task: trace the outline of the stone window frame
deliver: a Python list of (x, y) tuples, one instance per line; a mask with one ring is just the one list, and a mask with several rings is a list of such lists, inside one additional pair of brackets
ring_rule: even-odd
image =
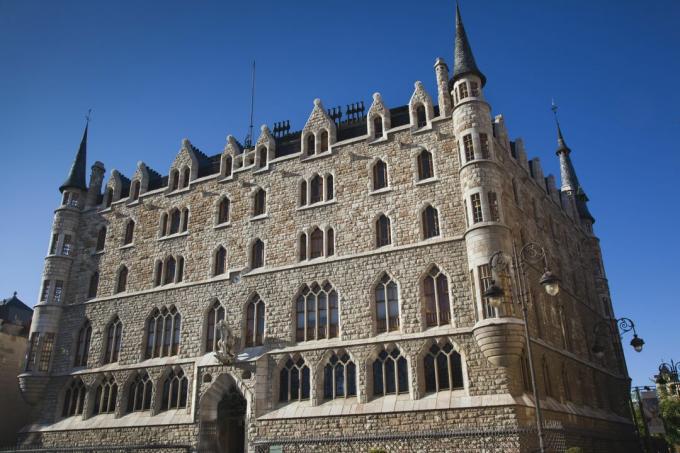
[[(389, 342), (382, 344), (376, 344), (366, 358), (364, 372), (366, 376), (365, 383), (365, 393), (367, 400), (375, 400), (386, 396), (399, 397), (406, 395), (409, 399), (413, 399), (414, 394), (414, 390), (411, 384), (413, 382), (412, 373), (411, 358), (408, 357), (407, 350), (401, 346), (400, 342)], [(397, 358), (397, 360), (402, 357), (406, 360), (406, 370), (407, 374), (406, 378), (407, 390), (400, 392), (397, 385), (395, 393), (386, 393), (385, 381), (383, 379), (383, 394), (379, 395), (375, 394), (375, 386), (373, 368), (375, 363), (382, 351), (386, 351), (389, 356), (395, 348), (399, 350), (400, 354)], [(398, 371), (396, 360), (395, 363), (395, 379)]]
[[(298, 262), (314, 262), (328, 258), (336, 255), (336, 238), (337, 240), (336, 230), (333, 226), (326, 224), (316, 224), (303, 228), (296, 236), (295, 253)], [(312, 257), (312, 234), (319, 229), (322, 235), (321, 255), (316, 257)], [(301, 245), (301, 241), (304, 237), (305, 243), (304, 250)], [(302, 257), (304, 251), (305, 258)], [(331, 251), (334, 253), (329, 253)]]
[[(313, 394), (317, 396), (316, 401), (326, 401), (356, 399), (359, 398), (361, 378), (361, 363), (353, 353), (344, 347), (326, 350), (318, 362), (314, 375), (315, 377), (311, 384)], [(344, 385), (344, 395), (340, 396), (335, 394), (336, 387), (332, 388), (333, 397), (327, 398), (325, 390), (326, 377), (325, 372), (326, 366), (330, 364), (331, 357), (335, 356), (339, 359), (338, 363), (342, 363), (340, 359), (345, 353), (349, 359), (344, 366), (343, 375)], [(349, 395), (347, 390), (349, 382), (348, 373), (347, 369), (350, 364), (354, 366), (354, 394)], [(336, 378), (334, 372), (332, 378)]]
[(220, 172), (219, 174), (221, 178), (225, 179), (233, 177), (234, 169), (234, 157), (229, 153), (224, 153), (220, 158)]
[[(388, 335), (394, 332), (401, 332), (402, 326), (402, 290), (401, 285), (393, 273), (384, 270), (379, 272), (370, 285), (369, 302), (372, 324), (372, 336)], [(390, 280), (396, 284), (397, 290), (397, 304), (398, 310), (397, 323), (398, 321), (397, 329), (390, 330), (389, 325), (384, 332), (378, 330), (378, 320), (376, 294), (376, 290), (378, 289), (378, 285), (383, 284), (382, 280), (384, 276), (388, 276)], [(387, 291), (385, 288), (386, 320), (386, 324), (389, 324), (389, 312), (387, 295)]]
[[(261, 186), (254, 186), (251, 192), (251, 196), (250, 196), (252, 204), (251, 215), (251, 220), (263, 218), (268, 216), (270, 201), (268, 200), (269, 196), (267, 189)], [(262, 202), (259, 198), (262, 193)]]
[[(181, 235), (188, 234), (188, 228), (190, 217), (190, 208), (187, 206), (175, 206), (165, 211), (161, 212), (159, 222), (159, 230), (158, 239), (181, 236)], [(176, 212), (179, 217), (179, 222), (176, 232), (171, 232), (173, 220), (173, 218)]]
[(87, 367), (89, 358), (89, 354), (91, 346), (92, 332), (92, 322), (87, 318), (85, 318), (73, 340), (73, 352), (74, 350), (72, 365), (76, 368)]
[[(335, 170), (324, 171), (319, 172), (315, 171), (299, 180), (297, 184), (297, 200), (296, 202), (298, 209), (306, 209), (324, 205), (336, 201), (335, 180)], [(321, 200), (311, 203), (312, 190), (312, 180), (317, 177), (321, 178), (320, 199)], [(302, 191), (305, 191), (304, 199), (305, 203), (302, 203), (303, 199)], [(329, 195), (329, 191), (332, 192), (332, 199)]]
[(86, 300), (93, 299), (97, 297), (99, 291), (100, 275), (99, 271), (95, 271), (90, 274), (90, 278), (88, 283), (88, 287), (86, 295)]
[[(231, 197), (227, 194), (222, 194), (218, 199), (215, 204), (215, 216), (214, 225), (216, 227), (229, 225), (231, 222), (232, 208), (232, 204)], [(222, 207), (225, 200), (227, 205), (227, 209), (226, 220), (222, 221)]]
[[(154, 380), (147, 370), (143, 368), (134, 370), (128, 377), (122, 386), (120, 386), (119, 395), (121, 412), (125, 414), (130, 414), (138, 412), (148, 412), (152, 415), (155, 415), (153, 411), (153, 398), (156, 387)], [(141, 409), (136, 409), (136, 397), (138, 394), (138, 387), (140, 383), (142, 387), (141, 400)], [(148, 408), (145, 408), (147, 399), (147, 390), (148, 392)]]
[[(88, 398), (86, 398), (87, 414), (92, 417), (108, 414), (116, 414), (120, 399), (119, 384), (112, 373), (102, 373), (96, 377), (96, 379), (89, 387)], [(102, 407), (103, 403), (106, 403), (105, 407)]]
[[(267, 266), (267, 244), (268, 240), (264, 240), (258, 237), (254, 237), (249, 240), (246, 250), (247, 250), (247, 257), (249, 270), (253, 271), (252, 270), (264, 268)], [(256, 253), (255, 247), (258, 242), (262, 244), (262, 250), (261, 265), (255, 266), (255, 251)]]
[(552, 377), (550, 373), (550, 367), (549, 367), (547, 358), (544, 354), (541, 359), (541, 372), (543, 380), (543, 386), (544, 394), (546, 398), (552, 398), (554, 397), (552, 381)]
[[(229, 257), (228, 248), (222, 244), (218, 244), (213, 250), (211, 254), (210, 265), (210, 277), (212, 278), (221, 276), (230, 274), (229, 273), (228, 265), (229, 261)], [(220, 264), (218, 254), (222, 251), (224, 255), (222, 261), (221, 266), (221, 271), (220, 273), (218, 267)]]
[[(185, 266), (185, 261), (183, 256), (179, 254), (175, 255), (167, 254), (162, 258), (158, 258), (154, 262), (152, 287), (156, 288), (179, 283), (184, 280)], [(167, 275), (171, 258), (174, 262), (174, 266), (172, 281), (167, 281)]]
[[(227, 318), (227, 307), (216, 297), (211, 298), (207, 307), (203, 310), (202, 317), (201, 352), (205, 354), (216, 351), (218, 346), (219, 335), (219, 331), (217, 327), (218, 322)], [(210, 330), (212, 324), (212, 337), (211, 339)], [(212, 343), (210, 347), (208, 347), (208, 342)], [(211, 321), (211, 316), (214, 316), (212, 323)], [(220, 310), (222, 316), (220, 318)]]
[(189, 188), (191, 184), (191, 176), (192, 170), (189, 165), (183, 165), (180, 171), (180, 179), (179, 188), (180, 190)]
[[(157, 307), (152, 307), (144, 319), (143, 340), (140, 345), (141, 361), (158, 358), (177, 357), (181, 355), (182, 338), (183, 334), (182, 330), (184, 318), (174, 303)], [(171, 337), (167, 353), (163, 352), (165, 318), (172, 318), (170, 321), (170, 333)], [(149, 328), (151, 319), (155, 319), (153, 342), (149, 348), (150, 330)], [(178, 338), (175, 342), (175, 325), (179, 318), (179, 333)], [(158, 342), (158, 349), (156, 346), (159, 330), (161, 334), (161, 338)], [(175, 310), (174, 314), (171, 312)]]
[(137, 178), (132, 180), (130, 187), (128, 199), (129, 202), (134, 202), (139, 200), (141, 193), (141, 186), (142, 184), (141, 179)]
[[(245, 348), (261, 346), (267, 343), (267, 327), (268, 323), (267, 304), (257, 291), (253, 291), (248, 297), (242, 307), (242, 321), (243, 347)], [(253, 318), (252, 341), (249, 337), (249, 324), (250, 320), (248, 316), (248, 312), (252, 303), (254, 314)], [(262, 313), (262, 332), (259, 332), (258, 325), (259, 319), (258, 315)], [(259, 333), (261, 338), (260, 344), (257, 342), (258, 334)], [(261, 302), (261, 311), (259, 308)]]
[[(124, 223), (123, 232), (123, 238), (121, 246), (134, 246), (135, 231), (136, 227), (136, 222), (133, 217), (129, 217)], [(130, 232), (130, 225), (132, 225), (132, 229)]]
[[(118, 294), (127, 293), (128, 291), (130, 272), (130, 268), (125, 263), (121, 263), (118, 267), (115, 276), (114, 294)], [(124, 274), (124, 281), (122, 278)]]
[(102, 366), (108, 364), (117, 363), (120, 359), (120, 354), (123, 348), (123, 324), (118, 314), (114, 313), (106, 323), (102, 331), (102, 335), (100, 363)]
[[(434, 240), (444, 237), (442, 218), (440, 214), (440, 209), (433, 204), (435, 203), (428, 201), (422, 201), (418, 208), (418, 219), (419, 225), (420, 241), (427, 241)], [(437, 233), (426, 238), (426, 221), (425, 214), (429, 207), (434, 210), (436, 217), (436, 223), (433, 225)]]
[[(385, 156), (375, 156), (370, 162), (368, 167), (369, 179), (369, 193), (381, 193), (389, 191), (393, 188), (391, 182), (392, 184), (392, 179), (390, 173), (390, 166), (388, 162), (389, 159)], [(381, 162), (384, 166), (384, 178), (385, 186), (376, 188), (376, 168)]]
[[(107, 231), (107, 225), (102, 225), (97, 231), (97, 238), (95, 242), (94, 252), (97, 253), (103, 252), (105, 251)], [(55, 252), (58, 245), (54, 244)]]
[(484, 210), (482, 202), (482, 193), (479, 191), (470, 194), (470, 205), (472, 225), (484, 222)]
[[(372, 238), (373, 249), (380, 249), (388, 247), (394, 247), (396, 244), (396, 230), (395, 223), (393, 220), (393, 210), (389, 210), (385, 211), (381, 211), (374, 215), (371, 220)], [(382, 217), (386, 218), (389, 224), (389, 242), (383, 245), (379, 245), (379, 234), (378, 223)]]
[[(320, 283), (317, 281), (307, 284), (306, 283), (299, 286), (291, 302), (291, 326), (293, 326), (292, 338), (292, 342), (297, 343), (307, 343), (313, 341), (324, 341), (342, 338), (341, 305), (341, 297), (337, 287), (328, 279), (323, 279)], [(317, 307), (315, 311), (315, 318), (316, 329), (314, 334), (314, 338), (307, 338), (307, 328), (303, 329), (303, 339), (298, 339), (298, 321), (297, 317), (298, 311), (297, 305), (299, 297), (306, 288), (313, 293), (312, 287), (315, 285), (319, 287), (317, 294), (323, 292), (327, 293), (326, 314), (327, 324), (328, 330), (324, 338), (317, 338), (319, 325), (318, 295), (317, 298)], [(331, 322), (330, 294), (335, 291), (336, 299), (337, 323), (335, 326), (336, 331), (334, 336), (330, 336)], [(308, 320), (307, 313), (307, 302), (305, 298), (304, 312), (305, 316), (305, 328)], [(324, 287), (326, 284), (330, 285), (330, 289), (325, 291)]]
[[(79, 417), (82, 419), (86, 419), (86, 405), (88, 398), (88, 387), (80, 376), (73, 376), (68, 379), (66, 383), (59, 391), (57, 395), (57, 402), (56, 406), (57, 412), (57, 419), (65, 419), (73, 417)], [(73, 390), (77, 390), (77, 394), (74, 395)]]
[[(412, 156), (414, 168), (414, 179), (416, 184), (424, 184), (431, 181), (436, 181), (438, 178), (438, 171), (436, 163), (436, 158), (437, 150), (433, 147), (418, 146), (413, 152)], [(421, 157), (425, 153), (429, 153), (430, 155), (432, 176), (425, 178), (421, 178)]]
[[(314, 387), (316, 376), (314, 364), (314, 360), (309, 360), (304, 354), (297, 352), (285, 354), (278, 360), (274, 369), (272, 382), (273, 386), (274, 405), (280, 407), (293, 403), (312, 402), (315, 400), (316, 390)], [(281, 400), (281, 379), (283, 370), (286, 368), (289, 360), (293, 361), (293, 365), (290, 369), (291, 372), (293, 368), (298, 370), (299, 375), (298, 395), (296, 399), (292, 399), (292, 386), (290, 376), (288, 372), (287, 399)], [(303, 374), (305, 368), (308, 374), (308, 389), (309, 394), (305, 399), (303, 396)], [(303, 364), (298, 364), (301, 359)]]
[(501, 201), (496, 190), (487, 190), (486, 195), (487, 207), (489, 215), (488, 221), (493, 222), (502, 222), (503, 217), (501, 207)]
[[(419, 275), (418, 279), (419, 303), (421, 314), (421, 329), (424, 331), (428, 329), (432, 329), (444, 326), (449, 326), (456, 327), (456, 323), (454, 313), (454, 300), (450, 273), (446, 271), (443, 267), (435, 262), (430, 262)], [(425, 298), (425, 278), (432, 277), (430, 273), (433, 268), (437, 268), (438, 271), (437, 276), (441, 275), (446, 279), (447, 287), (449, 309), (448, 314), (448, 322), (441, 322), (440, 318), (437, 314), (437, 322), (433, 325), (428, 325), (427, 318), (427, 310)], [(435, 312), (439, 312), (438, 300), (435, 300)], [(437, 284), (435, 278), (435, 294), (437, 294)]]
[[(185, 370), (182, 365), (173, 365), (165, 368), (154, 384), (154, 392), (152, 395), (152, 414), (157, 415), (166, 412), (178, 412), (185, 411), (189, 414), (191, 407), (191, 375), (190, 370)], [(165, 384), (170, 380), (168, 397), (172, 396), (171, 384), (173, 380), (178, 382), (177, 402), (181, 402), (182, 398), (181, 392), (184, 390), (184, 407), (170, 407), (164, 408)], [(183, 382), (187, 385), (182, 389)]]
[[(388, 127), (387, 127), (385, 115), (378, 113), (373, 113), (367, 118), (367, 132), (370, 140), (378, 140), (383, 139), (387, 137), (387, 133)], [(378, 118), (380, 120), (380, 124), (381, 130), (379, 136), (376, 126)], [(370, 123), (370, 128), (368, 125)]]
[[(436, 395), (443, 392), (448, 392), (457, 397), (469, 396), (470, 388), (470, 378), (468, 374), (467, 355), (461, 343), (451, 336), (429, 338), (419, 350), (415, 358), (417, 364), (416, 369), (416, 382), (418, 393), (421, 397), (425, 395)], [(430, 348), (435, 344), (442, 349), (447, 343), (451, 345), (454, 351), (460, 356), (460, 361), (463, 387), (451, 388), (451, 380), (449, 383), (449, 389), (443, 389), (433, 392), (428, 392), (426, 384), (425, 359), (430, 352)]]

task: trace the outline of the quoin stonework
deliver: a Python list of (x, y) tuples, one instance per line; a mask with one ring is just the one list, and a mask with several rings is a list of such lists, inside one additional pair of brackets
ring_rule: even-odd
[(614, 317), (594, 222), (564, 138), (558, 127), (559, 188), (555, 176), (544, 175), (538, 158), (529, 159), (521, 138), (511, 140), (502, 115), (493, 116), (484, 89), (487, 81), (475, 60), (458, 10), (453, 71), (441, 57), (434, 64), (437, 93), (430, 93), (417, 81), (407, 104), (393, 107), (376, 92), (368, 109), (357, 103), (346, 110), (326, 108), (317, 98), (301, 131), (291, 132), (288, 125), (262, 126), (258, 139), (242, 144), (229, 135), (223, 151), (210, 157), (185, 138), (165, 177), (140, 161), (133, 176), (112, 170), (106, 180), (104, 165), (96, 161), (86, 182), (87, 126), (55, 212), (38, 301), (32, 323), (26, 369), (18, 378), (24, 397), (36, 407), (37, 419), (22, 432), (22, 444), (36, 446), (156, 445), (157, 450), (326, 452), (382, 450), (391, 451), (530, 451), (535, 447), (534, 408), (520, 312), (515, 303), (509, 276), (495, 276), (507, 286), (504, 304), (495, 309), (482, 295), (491, 282), (490, 255), (532, 242), (544, 245), (551, 270), (562, 279), (560, 295), (550, 298), (537, 283), (543, 268), (529, 269), (529, 320), (537, 384), (548, 429), (546, 439), (556, 449), (578, 445), (588, 451), (633, 451), (628, 403), (629, 381), (619, 339), (613, 338), (603, 359), (591, 355), (594, 324)]

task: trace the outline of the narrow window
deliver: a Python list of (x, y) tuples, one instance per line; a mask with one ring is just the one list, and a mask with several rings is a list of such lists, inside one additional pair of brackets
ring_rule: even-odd
[(61, 254), (65, 256), (70, 256), (72, 252), (72, 239), (71, 235), (67, 234), (65, 234), (63, 238)]
[(303, 358), (300, 357), (293, 362), (293, 358), (289, 358), (280, 372), (280, 382), (279, 402), (300, 401), (310, 399), (310, 371)]
[(382, 189), (387, 187), (388, 185), (387, 165), (383, 160), (378, 160), (373, 167), (373, 190), (377, 190)]
[(82, 415), (84, 407), (84, 403), (86, 392), (86, 387), (80, 378), (75, 378), (70, 384), (66, 391), (64, 398), (64, 403), (62, 413), (62, 417), (69, 417), (77, 415)]
[(165, 259), (165, 272), (163, 285), (164, 284), (166, 285), (174, 282), (175, 278), (176, 268), (176, 261), (174, 257), (170, 256)]
[(329, 137), (328, 133), (325, 129), (321, 134), (320, 152), (324, 152), (328, 151), (329, 145)]
[(35, 361), (37, 356), (40, 337), (39, 332), (32, 332), (28, 348), (26, 359), (25, 371), (32, 371), (35, 365)]
[(399, 328), (399, 315), (398, 292), (396, 283), (385, 272), (375, 288), (375, 299), (377, 332), (380, 333), (392, 331), (397, 331)]
[(111, 206), (113, 199), (113, 191), (111, 188), (107, 188), (106, 192), (105, 203), (105, 207), (108, 208)]
[(389, 218), (383, 214), (377, 219), (376, 224), (376, 247), (380, 247), (391, 244), (391, 224)]
[[(548, 398), (553, 396), (552, 388), (552, 384), (548, 365), (545, 357), (542, 361), (542, 367), (545, 393)], [(593, 374), (594, 380), (595, 382), (595, 374)], [(596, 393), (600, 393), (597, 390)]]
[(307, 259), (307, 237), (306, 233), (302, 233), (299, 238), (299, 261), (303, 261)]
[(437, 209), (429, 205), (428, 205), (422, 214), (422, 218), (423, 230), (424, 239), (428, 239), (434, 237), (439, 236), (440, 232), (439, 230), (438, 213)]
[(530, 369), (528, 359), (524, 351), (520, 359), (520, 364), (522, 377), (523, 387), (526, 393), (532, 391), (530, 376)]
[(474, 147), (471, 134), (468, 134), (463, 137), (463, 144), (465, 155), (465, 162), (469, 162), (475, 159), (474, 151)]
[(483, 221), (482, 212), (481, 199), (479, 193), (471, 194), (471, 204), (473, 223), (478, 223)]
[(347, 353), (339, 355), (334, 353), (329, 359), (324, 368), (324, 399), (346, 398), (347, 397), (356, 396), (356, 366)]
[(482, 159), (489, 159), (490, 157), (490, 153), (489, 142), (487, 134), (481, 133), (479, 135), (480, 141), (481, 155)]
[(264, 266), (264, 243), (260, 239), (256, 239), (252, 246), (251, 253), (251, 268), (254, 269), (259, 268)]
[(229, 222), (230, 206), (230, 200), (225, 197), (220, 201), (218, 211), (218, 224), (223, 224)]
[(107, 328), (106, 349), (104, 359), (104, 363), (114, 363), (118, 361), (121, 347), (122, 327), (122, 323), (118, 317), (115, 317), (109, 324)]
[(326, 256), (332, 256), (334, 255), (335, 247), (335, 243), (334, 232), (333, 228), (329, 228), (326, 233)]
[(188, 393), (188, 380), (182, 369), (175, 369), (164, 379), (161, 403), (161, 411), (184, 408), (186, 407)]
[(450, 313), (450, 303), (447, 277), (443, 274), (437, 266), (432, 266), (423, 280), (423, 289), (426, 323), (427, 327), (445, 325), (450, 323), (451, 314)]
[(424, 359), (424, 365), (426, 388), (426, 392), (437, 392), (447, 390), (463, 389), (464, 387), (461, 356), (448, 341), (442, 346), (435, 344), (432, 345)]
[(133, 240), (134, 233), (135, 223), (133, 220), (129, 220), (126, 225), (124, 240), (123, 244), (125, 245), (132, 244)]
[(323, 178), (319, 175), (315, 175), (310, 182), (310, 203), (314, 204), (322, 201), (323, 191)]
[(416, 113), (417, 127), (420, 128), (426, 126), (427, 123), (426, 112), (425, 108), (423, 104), (419, 104), (416, 108)]
[(216, 300), (211, 307), (208, 313), (206, 340), (206, 352), (211, 352), (216, 350), (218, 345), (218, 340), (220, 339), (220, 335), (218, 325), (219, 322), (225, 319), (225, 310), (218, 300)]
[(310, 133), (307, 137), (306, 141), (307, 145), (307, 156), (311, 156), (315, 154), (315, 135)]
[(153, 384), (150, 378), (146, 372), (142, 372), (135, 377), (135, 379), (129, 388), (127, 413), (150, 410), (151, 404), (151, 397), (153, 389)]
[(300, 202), (300, 206), (305, 206), (307, 203), (307, 185), (306, 181), (302, 181), (300, 185), (300, 199), (299, 197)]
[(91, 277), (90, 280), (88, 289), (88, 293), (87, 297), (90, 298), (95, 298), (97, 295), (99, 280), (99, 274), (98, 272), (94, 272)]
[[(481, 293), (482, 295), (486, 291), (491, 284), (492, 278), (491, 270), (489, 264), (485, 264), (478, 267), (479, 284)], [(484, 319), (489, 318), (496, 317), (496, 310), (489, 302), (488, 298), (482, 297), (482, 310)]]
[(126, 291), (127, 280), (128, 276), (128, 271), (127, 267), (123, 266), (118, 272), (118, 276), (116, 288), (116, 293), (118, 293)]
[(333, 175), (329, 174), (327, 175), (326, 176), (326, 201), (328, 201), (334, 199), (334, 180)]
[(55, 333), (45, 333), (43, 337), (42, 351), (40, 355), (38, 367), (38, 371), (44, 372), (48, 371), (54, 346), (55, 337)]
[(232, 157), (229, 155), (227, 155), (224, 160), (224, 176), (227, 177), (232, 175), (232, 168), (233, 164), (232, 161)]
[(323, 256), (323, 232), (318, 228), (314, 228), (310, 236), (310, 258), (312, 259), (317, 258)]
[(266, 210), (266, 193), (264, 189), (260, 188), (255, 192), (254, 199), (253, 216), (265, 215)]
[[(49, 250), (49, 255), (53, 255), (56, 254), (58, 239), (58, 234), (53, 234)], [(97, 252), (100, 249), (96, 249)]]
[(214, 266), (213, 275), (216, 276), (224, 274), (226, 271), (226, 263), (227, 255), (225, 247), (220, 246), (216, 251), (214, 257)]
[(296, 341), (306, 341), (338, 337), (338, 297), (337, 293), (331, 284), (326, 282), (321, 286), (315, 282), (310, 286), (305, 285), (299, 294), (296, 300)]
[(168, 215), (164, 212), (161, 217), (160, 224), (160, 235), (161, 237), (165, 236), (168, 232)]
[(395, 347), (389, 352), (385, 350), (381, 351), (373, 363), (372, 369), (373, 373), (373, 388), (375, 396), (382, 396), (390, 394), (401, 394), (408, 393), (408, 380), (407, 361), (398, 348)]
[[(96, 245), (95, 250), (96, 252), (103, 251), (105, 246), (106, 236), (107, 231), (106, 227), (101, 227), (98, 233)], [(57, 245), (53, 243), (53, 247)]]
[(418, 180), (425, 180), (434, 177), (433, 167), (433, 163), (432, 154), (426, 150), (422, 150), (419, 154), (417, 159), (418, 169)]
[(377, 139), (383, 137), (383, 123), (382, 118), (381, 116), (377, 116), (373, 118), (374, 134), (374, 138)]
[(139, 199), (140, 191), (140, 182), (137, 180), (133, 182), (131, 193), (131, 199), (134, 201)]
[(53, 302), (56, 303), (60, 303), (62, 299), (63, 291), (63, 281), (61, 280), (56, 280), (55, 283), (54, 293), (53, 298)]
[(183, 281), (184, 263), (184, 259), (182, 256), (178, 256), (177, 261), (177, 265), (176, 280), (174, 280), (178, 283)]
[(181, 231), (181, 232), (185, 232), (188, 230), (189, 216), (189, 212), (188, 208), (184, 208), (182, 212)]
[(265, 321), (265, 303), (256, 294), (247, 305), (246, 310), (246, 332), (245, 347), (260, 346), (263, 344)]
[(170, 183), (171, 191), (174, 191), (178, 189), (179, 185), (179, 171), (175, 169), (173, 169), (170, 174)]
[(515, 203), (519, 206), (520, 204), (518, 189), (517, 184), (515, 179), (513, 177), (512, 182), (513, 195)]
[(181, 221), (181, 214), (179, 210), (177, 209), (173, 209), (170, 214), (170, 222), (169, 233), (170, 235), (178, 233), (180, 229)]
[(259, 148), (259, 164), (261, 168), (266, 167), (267, 163), (267, 148), (263, 146)]
[(163, 262), (159, 260), (158, 260), (155, 265), (154, 278), (154, 286), (160, 286), (162, 282)]
[(460, 100), (464, 99), (468, 97), (468, 91), (466, 82), (463, 82), (459, 84), (459, 96)]
[(491, 191), (487, 193), (489, 205), (491, 221), (499, 222), (501, 221), (500, 217), (498, 199), (496, 192)]
[(470, 92), (472, 97), (479, 97), (479, 86), (477, 82), (475, 81), (470, 81)]
[(565, 364), (563, 364), (562, 369), (562, 381), (564, 389), (564, 396), (566, 401), (571, 401), (572, 399), (569, 378), (567, 369)]
[(182, 185), (181, 186), (182, 188), (186, 188), (189, 186), (190, 176), (190, 168), (186, 167), (185, 167), (183, 171)]
[(87, 366), (88, 357), (91, 337), (92, 329), (90, 322), (86, 320), (84, 324), (79, 331), (78, 334), (76, 346), (76, 351), (74, 359), (74, 367), (80, 367)]
[(48, 280), (44, 280), (43, 282), (41, 294), (40, 299), (40, 301), (46, 301), (48, 298), (50, 287), (50, 281)]

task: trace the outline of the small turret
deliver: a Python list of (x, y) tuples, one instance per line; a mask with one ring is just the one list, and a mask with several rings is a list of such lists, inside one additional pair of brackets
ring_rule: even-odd
[(79, 149), (73, 162), (65, 182), (61, 185), (59, 189), (62, 193), (67, 189), (72, 189), (87, 190), (86, 181), (86, 162), (87, 138), (89, 123), (86, 125)]
[(486, 83), (486, 78), (482, 72), (478, 68), (467, 37), (459, 7), (457, 3), (456, 8), (456, 26), (453, 80), (454, 84), (460, 78), (467, 75), (472, 74), (476, 75), (481, 80), (482, 88)]
[(105, 168), (103, 162), (96, 161), (91, 168), (90, 182), (87, 195), (86, 206), (97, 206), (99, 197), (101, 194), (101, 190), (103, 182), (105, 172)]

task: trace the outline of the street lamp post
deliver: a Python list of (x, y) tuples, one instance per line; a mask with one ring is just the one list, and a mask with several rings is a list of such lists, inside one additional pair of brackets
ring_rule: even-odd
[[(497, 309), (502, 306), (505, 290), (496, 283), (496, 272), (501, 271), (507, 271), (508, 267), (512, 270), (511, 274), (514, 279), (514, 284), (511, 289), (515, 296), (511, 300), (516, 300), (521, 309), (524, 322), (524, 330), (531, 381), (536, 409), (535, 411), (537, 432), (539, 443), (540, 452), (545, 453), (542, 415), (535, 375), (535, 370), (532, 356), (531, 341), (528, 325), (528, 305), (532, 302), (526, 267), (529, 266), (535, 268), (534, 264), (543, 263), (544, 272), (538, 282), (550, 296), (556, 296), (560, 290), (560, 279), (549, 270), (545, 248), (533, 242), (524, 245), (519, 251), (513, 242), (512, 256), (508, 264), (504, 252), (498, 251), (493, 254), (488, 262), (492, 272), (492, 278), (490, 286), (484, 291), (483, 296), (487, 298), (490, 305)], [(518, 289), (513, 292), (512, 288)]]
[(657, 385), (663, 386), (670, 384), (672, 392), (678, 394), (680, 397), (680, 363), (672, 360), (669, 362), (671, 363), (663, 362), (659, 365), (659, 374), (655, 376)]
[(598, 359), (602, 359), (605, 353), (605, 349), (600, 339), (604, 334), (601, 329), (609, 328), (611, 333), (618, 333), (614, 326), (618, 326), (619, 334), (621, 338), (626, 333), (632, 330), (633, 332), (633, 338), (630, 342), (630, 344), (636, 352), (641, 352), (645, 343), (643, 339), (638, 336), (636, 331), (634, 322), (628, 318), (623, 317), (621, 318), (615, 319), (610, 323), (609, 321), (603, 320), (594, 325), (593, 329), (594, 339), (594, 343), (591, 350)]

